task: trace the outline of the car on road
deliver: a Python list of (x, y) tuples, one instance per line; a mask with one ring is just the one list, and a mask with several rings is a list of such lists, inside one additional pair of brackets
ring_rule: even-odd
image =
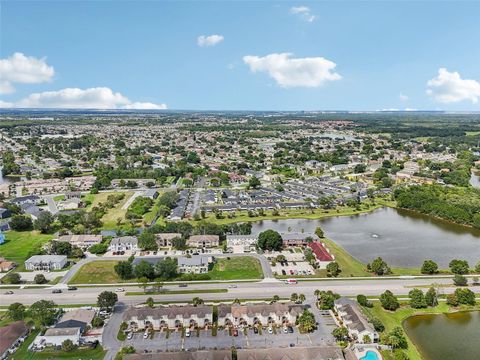
[(188, 286), (189, 285), (183, 283), (178, 285), (179, 287), (183, 287), (183, 288)]
[(237, 288), (237, 285), (235, 284), (232, 284), (228, 285), (228, 288)]
[(77, 287), (75, 286), (68, 286), (67, 290), (72, 291), (77, 290)]
[(273, 334), (273, 328), (271, 327), (268, 328), (268, 333), (271, 334)]
[(234, 329), (232, 333), (233, 336), (236, 337), (238, 336), (238, 330), (236, 329)]
[(293, 285), (298, 283), (299, 282), (295, 279), (287, 279), (283, 282), (288, 285)]
[(125, 292), (125, 289), (123, 288), (118, 288), (114, 291), (117, 292)]
[(133, 337), (133, 331), (132, 331), (128, 333), (127, 336), (127, 340), (131, 340)]
[(295, 344), (294, 343), (290, 343), (289, 346), (291, 347), (295, 347)]
[(6, 295), (10, 295), (14, 294), (14, 292), (10, 290), (8, 291), (7, 291), (3, 294)]
[(52, 292), (54, 294), (62, 293), (62, 290), (60, 289), (53, 289)]
[(190, 329), (188, 327), (185, 331), (185, 337), (190, 337), (191, 333)]

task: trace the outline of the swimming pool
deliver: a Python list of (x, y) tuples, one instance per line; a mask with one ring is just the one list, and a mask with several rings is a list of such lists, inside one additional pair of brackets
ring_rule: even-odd
[(379, 360), (379, 358), (376, 352), (372, 351), (367, 351), (365, 356), (360, 359), (361, 360)]

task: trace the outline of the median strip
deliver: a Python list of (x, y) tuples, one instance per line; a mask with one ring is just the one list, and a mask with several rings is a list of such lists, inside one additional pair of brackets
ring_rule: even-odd
[(189, 294), (193, 294), (214, 293), (225, 293), (229, 291), (226, 289), (202, 289), (194, 290), (196, 289), (192, 289), (190, 290), (168, 290), (153, 292), (126, 292), (125, 295), (128, 296), (149, 295), (170, 295)]

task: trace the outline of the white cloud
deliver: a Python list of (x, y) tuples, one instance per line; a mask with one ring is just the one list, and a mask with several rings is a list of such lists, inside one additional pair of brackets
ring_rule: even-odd
[(308, 22), (312, 22), (315, 21), (316, 17), (315, 15), (311, 14), (311, 11), (309, 7), (305, 6), (300, 6), (296, 7), (291, 7), (290, 9), (290, 13), (293, 14), (300, 16), (301, 19)]
[(250, 68), (251, 72), (266, 72), (282, 87), (288, 88), (291, 87), (317, 87), (323, 85), (325, 82), (339, 80), (343, 77), (334, 71), (336, 65), (335, 63), (322, 57), (291, 58), (291, 53), (274, 53), (263, 57), (253, 56), (244, 56), (243, 60)]
[(399, 99), (402, 101), (408, 101), (409, 99), (410, 98), (406, 95), (402, 93), (399, 94)]
[(80, 89), (78, 88), (67, 88), (56, 91), (49, 91), (32, 94), (25, 98), (15, 103), (10, 103), (0, 104), (1, 107), (36, 108), (79, 108), (102, 109), (165, 109), (168, 107), (164, 104), (156, 104), (145, 102), (133, 102), (119, 92), (114, 93), (110, 88), (104, 87), (97, 87), (95, 88)]
[(0, 76), (1, 80), (0, 85), (0, 93), (13, 93), (15, 90), (12, 84), (14, 83), (33, 84), (46, 82), (51, 80), (55, 73), (54, 68), (46, 63), (46, 58), (39, 59), (34, 57), (27, 57), (22, 53), (16, 52), (8, 58), (0, 59)]
[(10, 108), (14, 107), (14, 104), (10, 102), (7, 102), (0, 100), (0, 108)]
[(223, 41), (224, 39), (225, 38), (221, 35), (215, 34), (207, 36), (206, 35), (202, 35), (197, 38), (197, 42), (198, 46), (203, 47), (209, 47), (214, 46)]
[(480, 84), (478, 81), (469, 79), (461, 79), (459, 72), (450, 72), (445, 68), (439, 68), (437, 76), (427, 82), (427, 94), (433, 97), (437, 101), (443, 103), (453, 103), (468, 100), (473, 103), (477, 103), (480, 97)]

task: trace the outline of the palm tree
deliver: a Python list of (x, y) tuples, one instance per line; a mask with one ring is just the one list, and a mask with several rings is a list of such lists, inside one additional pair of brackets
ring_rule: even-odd
[(298, 294), (296, 293), (292, 293), (290, 299), (292, 302), (297, 302), (298, 300)]
[(301, 303), (302, 303), (306, 300), (306, 296), (304, 294), (300, 294), (298, 297), (298, 301)]
[(195, 306), (200, 305), (204, 303), (203, 299), (202, 299), (198, 297), (194, 297), (192, 300), (193, 305)]
[(278, 302), (280, 299), (281, 298), (277, 295), (274, 295), (272, 298), (272, 303)]
[(314, 294), (317, 298), (317, 300), (321, 292), (319, 289), (316, 289), (314, 292)]

